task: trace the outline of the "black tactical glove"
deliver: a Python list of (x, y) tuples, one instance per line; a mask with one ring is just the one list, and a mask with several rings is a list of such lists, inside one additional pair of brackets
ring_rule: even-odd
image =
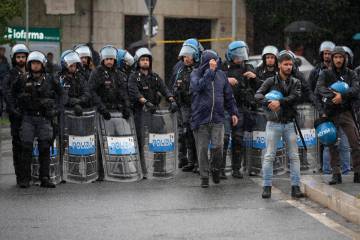
[(156, 112), (156, 106), (150, 102), (151, 101), (146, 100), (145, 105), (146, 109), (152, 113), (152, 114)]
[(53, 109), (49, 110), (48, 109), (45, 113), (45, 117), (51, 119), (57, 116), (58, 115), (58, 111)]
[(172, 113), (174, 113), (178, 111), (178, 106), (175, 101), (171, 101), (169, 107), (169, 111)]
[(74, 107), (75, 105), (79, 105), (81, 102), (82, 101), (78, 98), (69, 98), (67, 105), (70, 107)]
[(127, 120), (127, 118), (128, 120), (131, 114), (130, 110), (128, 108), (124, 108), (122, 111), (122, 117)]
[(83, 110), (81, 106), (77, 104), (78, 105), (75, 105), (73, 109), (76, 116), (82, 116), (83, 114)]
[(111, 115), (109, 111), (105, 110), (104, 109), (101, 113), (101, 114), (105, 120), (110, 120), (111, 119)]

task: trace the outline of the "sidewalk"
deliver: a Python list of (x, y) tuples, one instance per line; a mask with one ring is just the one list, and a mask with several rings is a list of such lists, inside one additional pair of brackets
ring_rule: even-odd
[(331, 177), (331, 175), (304, 175), (301, 180), (302, 186), (307, 197), (316, 202), (334, 211), (344, 217), (348, 220), (356, 224), (360, 225), (360, 184), (353, 183), (353, 173), (347, 176), (343, 176), (343, 184), (329, 186), (327, 183)]

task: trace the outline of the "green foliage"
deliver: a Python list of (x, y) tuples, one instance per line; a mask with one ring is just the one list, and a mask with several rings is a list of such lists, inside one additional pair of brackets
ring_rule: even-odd
[(0, 3), (0, 44), (3, 44), (9, 42), (8, 40), (3, 37), (7, 26), (10, 20), (15, 17), (23, 15), (22, 14), (22, 10), (24, 7), (24, 1), (22, 0), (1, 0)]

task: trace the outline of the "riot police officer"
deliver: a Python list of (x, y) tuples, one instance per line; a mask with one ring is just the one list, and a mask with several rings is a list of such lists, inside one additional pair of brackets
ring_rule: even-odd
[(20, 112), (18, 102), (16, 98), (16, 94), (13, 90), (13, 86), (24, 79), (26, 72), (26, 61), (29, 51), (27, 47), (23, 44), (15, 44), (11, 50), (11, 54), (12, 68), (7, 76), (5, 77), (4, 82), (6, 109), (9, 115), (10, 124), (11, 130), (12, 141), (13, 161), (17, 184), (19, 186), (20, 174), (19, 169), (19, 165), (21, 165), (21, 146), (20, 131), (22, 116)]
[(275, 46), (270, 45), (266, 46), (265, 46), (262, 52), (262, 61), (261, 65), (256, 68), (256, 74), (258, 78), (262, 81), (265, 81), (267, 78), (275, 76), (278, 70), (277, 57), (279, 52), (277, 48)]
[(164, 82), (159, 75), (152, 71), (152, 55), (148, 48), (141, 48), (136, 51), (134, 58), (136, 66), (135, 72), (130, 75), (128, 85), (130, 98), (134, 105), (134, 114), (140, 153), (140, 161), (143, 175), (145, 180), (147, 177), (147, 170), (144, 155), (144, 125), (143, 110), (144, 108), (151, 113), (155, 113), (160, 103), (160, 94), (167, 98), (170, 103), (170, 112), (177, 112), (177, 105), (173, 96), (167, 88)]
[[(91, 73), (89, 82), (90, 92), (93, 102), (97, 109), (98, 113), (100, 113), (105, 120), (110, 120), (111, 116), (110, 112), (115, 111), (121, 111), (123, 118), (128, 119), (131, 113), (129, 98), (128, 96), (126, 82), (126, 76), (116, 68), (117, 49), (110, 45), (105, 45), (100, 51), (100, 58), (101, 64)], [(98, 180), (101, 181), (104, 179), (104, 168), (100, 157), (98, 163), (99, 176)]]
[(191, 44), (185, 42), (182, 47), (179, 54), (179, 58), (183, 61), (182, 67), (178, 69), (175, 80), (175, 83), (173, 87), (173, 91), (176, 97), (176, 100), (180, 107), (180, 111), (178, 113), (180, 116), (180, 121), (182, 124), (182, 130), (178, 131), (183, 135), (180, 138), (182, 137), (184, 148), (180, 161), (183, 164), (188, 163), (181, 169), (185, 172), (189, 172), (192, 171), (197, 172), (198, 165), (197, 160), (195, 144), (193, 133), (190, 126), (191, 103), (190, 86), (190, 75), (194, 68), (196, 63), (197, 65), (200, 60), (200, 53), (198, 49)]
[(49, 181), (50, 151), (50, 147), (55, 137), (53, 130), (53, 119), (57, 117), (58, 109), (58, 99), (62, 92), (60, 84), (54, 80), (51, 76), (45, 73), (45, 68), (46, 58), (44, 54), (38, 51), (32, 51), (27, 58), (27, 67), (29, 71), (28, 76), (22, 81), (15, 85), (14, 92), (18, 92), (19, 106), (23, 116), (20, 135), (22, 144), (22, 155), (21, 159), (22, 163), (20, 169), (20, 187), (28, 188), (31, 176), (31, 165), (33, 142), (36, 136), (38, 141), (39, 157), (40, 168), (39, 173), (39, 177), (41, 181), (41, 187), (55, 188), (55, 185)]
[[(181, 110), (177, 114), (177, 120), (179, 132), (178, 139), (178, 160), (179, 158), (178, 168), (182, 168), (186, 166), (183, 170), (188, 171), (192, 168), (194, 173), (198, 173), (198, 166), (193, 167), (194, 164), (191, 161), (193, 160), (188, 161), (187, 156), (186, 137), (183, 131), (184, 129), (182, 121), (182, 115)], [(184, 41), (182, 48), (191, 48), (197, 51), (196, 56), (194, 56), (194, 59), (200, 59), (201, 53), (205, 50), (201, 44), (196, 38), (191, 38)], [(170, 90), (173, 90), (174, 85), (178, 76), (179, 71), (181, 71), (185, 67), (185, 63), (181, 57), (175, 65), (172, 70), (172, 74), (168, 83), (167, 83)], [(198, 65), (199, 60), (195, 60), (195, 65)]]
[(81, 69), (80, 70), (81, 61), (78, 53), (72, 50), (68, 50), (62, 53), (61, 60), (61, 71), (58, 75), (58, 80), (63, 88), (63, 92), (62, 103), (63, 107), (73, 110), (76, 116), (81, 116), (84, 108), (89, 107), (89, 102), (91, 98), (85, 77), (80, 73)]
[[(250, 110), (255, 110), (256, 106), (254, 95), (257, 89), (261, 84), (260, 80), (256, 77), (255, 71), (252, 65), (245, 63), (248, 59), (248, 48), (246, 43), (242, 41), (235, 41), (230, 43), (227, 50), (226, 55), (227, 62), (225, 62), (223, 69), (227, 74), (228, 80), (232, 88), (239, 112), (239, 121), (237, 125), (232, 127), (232, 176), (236, 178), (244, 178), (240, 171), (241, 165), (241, 159), (244, 155), (243, 142), (244, 131), (252, 127), (253, 122), (251, 119)], [(225, 167), (225, 163), (223, 163), (223, 167)]]
[(129, 77), (132, 71), (133, 70), (134, 60), (133, 56), (127, 51), (123, 49), (118, 49), (117, 54), (117, 68), (127, 76), (127, 78)]
[(88, 81), (92, 70), (94, 69), (94, 65), (92, 61), (92, 53), (89, 47), (85, 44), (79, 44), (74, 47), (74, 49), (78, 54), (81, 60), (80, 71), (84, 76), (86, 81)]

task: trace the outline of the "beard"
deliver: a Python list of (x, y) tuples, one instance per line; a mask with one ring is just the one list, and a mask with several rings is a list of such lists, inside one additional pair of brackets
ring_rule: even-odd
[(149, 70), (150, 67), (148, 66), (140, 66), (140, 69), (145, 70)]
[(16, 62), (16, 66), (20, 67), (18, 68), (23, 68), (25, 66), (26, 62)]

